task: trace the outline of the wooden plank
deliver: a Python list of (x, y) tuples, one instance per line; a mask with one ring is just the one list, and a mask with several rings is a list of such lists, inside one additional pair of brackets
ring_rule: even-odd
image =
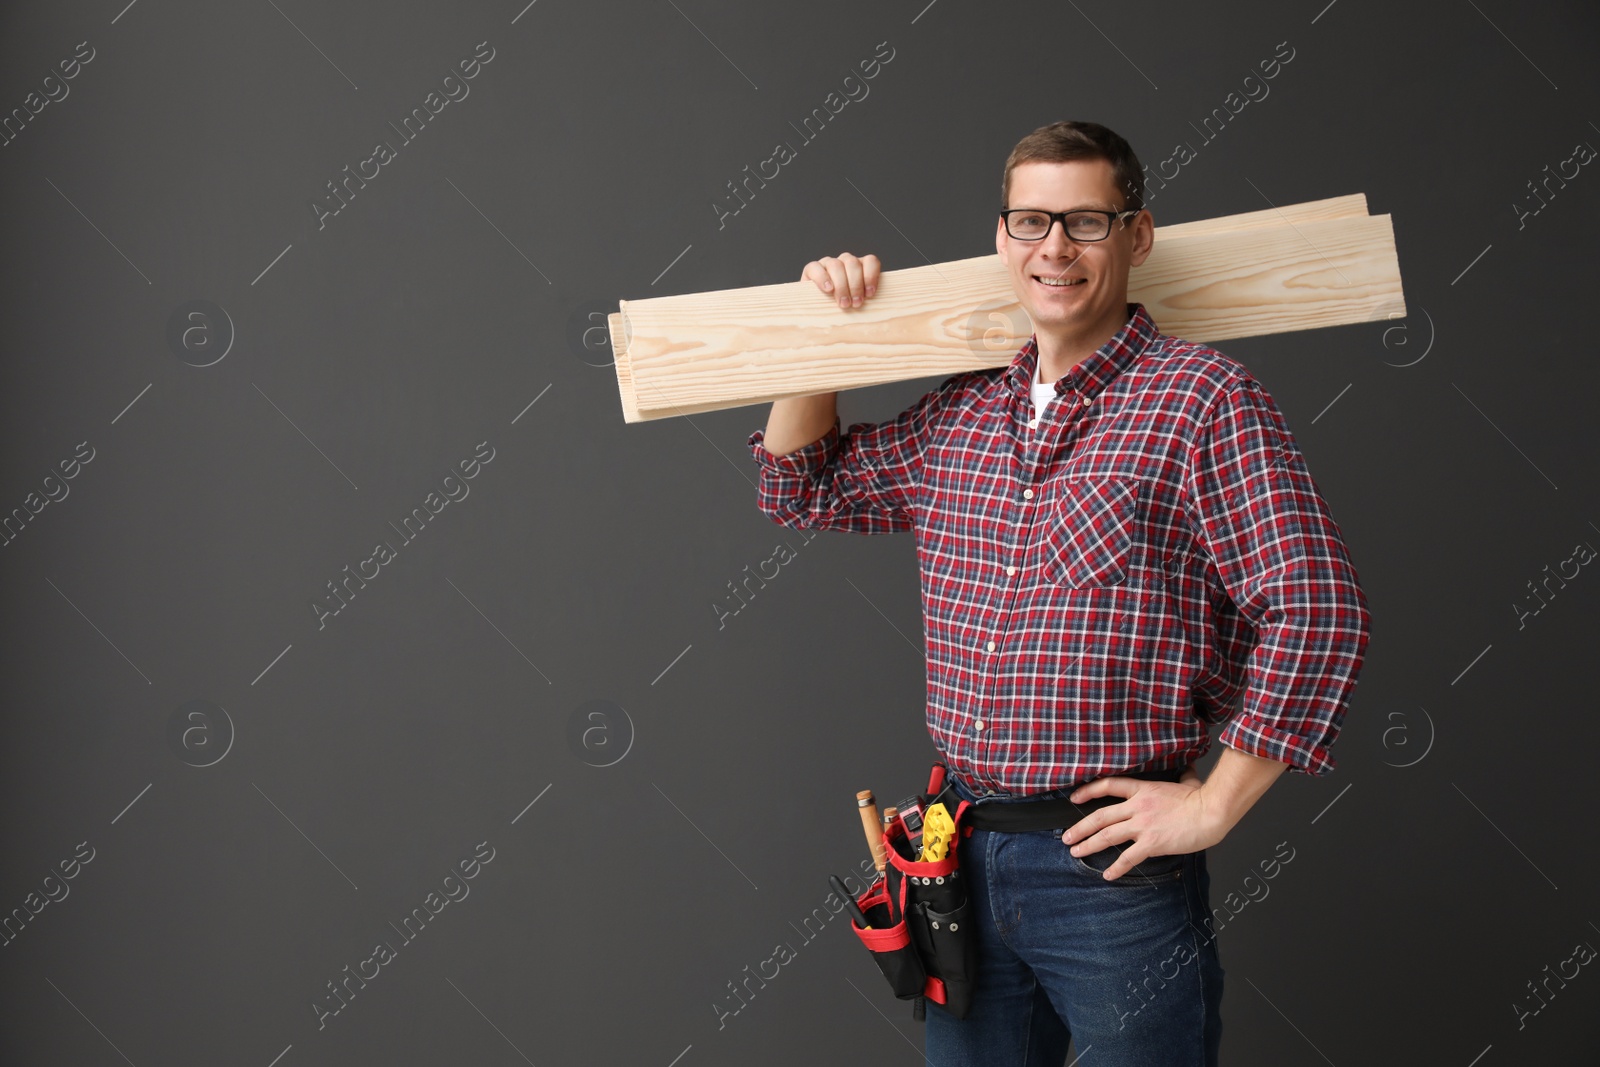
[[(997, 255), (882, 272), (877, 294), (860, 308), (838, 309), (809, 280), (624, 302), (609, 322), (625, 422), (632, 422), (768, 402), (778, 399), (1006, 365), (1031, 334), (1031, 324), (1012, 291), (1009, 274)], [(1143, 302), (1162, 332), (1201, 342), (1392, 318), (1405, 313), (1390, 215), (1366, 216), (1363, 194), (1157, 228), (1155, 246), (1145, 263), (1130, 272), (1129, 299)]]
[(1296, 224), (1308, 220), (1367, 216), (1369, 212), (1364, 193), (1355, 193), (1336, 197), (1180, 223), (1157, 226), (1156, 234), (1161, 239), (1283, 224)]

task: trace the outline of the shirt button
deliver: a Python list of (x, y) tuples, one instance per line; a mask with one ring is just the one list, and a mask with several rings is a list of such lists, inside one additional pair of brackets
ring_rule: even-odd
[(1007, 575), (1015, 575), (1017, 572), (1017, 567), (1013, 566), (1007, 566), (1006, 571)]
[(1030, 488), (1024, 490), (1022, 494), (1025, 499), (1031, 499), (1034, 495), (1034, 491)]
[(996, 647), (996, 643), (992, 640), (987, 643), (987, 651), (994, 651)]
[(1080, 395), (1080, 404), (1086, 405), (1090, 403), (1090, 398)]
[(979, 719), (974, 722), (974, 730), (981, 731), (984, 727), (983, 720)]

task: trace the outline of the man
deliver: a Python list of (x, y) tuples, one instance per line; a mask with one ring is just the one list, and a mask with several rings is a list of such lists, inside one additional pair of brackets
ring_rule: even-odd
[[(995, 246), (1034, 332), (1007, 367), (955, 374), (891, 421), (839, 428), (834, 393), (779, 401), (748, 445), (760, 468), (758, 506), (778, 524), (873, 533), (915, 531), (925, 613), (928, 729), (975, 829), (958, 842), (979, 955), (973, 1010), (961, 1021), (929, 1003), (926, 1049), (930, 1065), (1060, 1066), (1069, 1044), (1109, 1067), (1216, 1065), (1223, 975), (1210, 922), (1205, 849), (1221, 840), (1284, 770), (1323, 776), (1369, 640), (1369, 610), (1338, 529), (1275, 402), (1243, 366), (1210, 347), (1161, 334), (1141, 304), (1127, 302), (1128, 271), (1149, 256), (1155, 235), (1139, 162), (1124, 138), (1093, 122), (1055, 122), (1024, 137), (1006, 161)], [(876, 293), (878, 259), (847, 254), (809, 263), (802, 274), (850, 308)], [(1222, 755), (1203, 783), (1190, 765), (1209, 748), (1208, 724), (1221, 723)]]

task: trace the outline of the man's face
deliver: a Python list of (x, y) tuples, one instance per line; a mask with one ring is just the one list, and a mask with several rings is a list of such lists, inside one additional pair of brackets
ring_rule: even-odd
[[(1153, 222), (1148, 211), (1113, 221), (1109, 235), (1102, 241), (1077, 242), (1067, 237), (1060, 222), (1054, 223), (1045, 239), (1028, 241), (1011, 238), (1001, 220), (997, 218), (996, 249), (1009, 271), (1014, 290), (1037, 331), (1076, 333), (1097, 331), (1107, 323), (1125, 322), (1129, 269), (1145, 261), (1153, 244)], [(1057, 163), (1029, 162), (1013, 168), (1008, 207), (1057, 211), (1087, 208), (1118, 211), (1127, 209), (1126, 196), (1117, 186), (1111, 163), (1098, 159)], [(1070, 285), (1052, 287), (1039, 280), (1052, 281), (1068, 280)]]

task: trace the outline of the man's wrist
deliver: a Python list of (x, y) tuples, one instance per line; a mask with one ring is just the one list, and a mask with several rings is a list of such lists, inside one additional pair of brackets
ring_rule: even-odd
[(1279, 775), (1288, 769), (1288, 764), (1225, 746), (1222, 755), (1210, 774), (1202, 781), (1198, 790), (1204, 817), (1219, 840), (1232, 830)]

